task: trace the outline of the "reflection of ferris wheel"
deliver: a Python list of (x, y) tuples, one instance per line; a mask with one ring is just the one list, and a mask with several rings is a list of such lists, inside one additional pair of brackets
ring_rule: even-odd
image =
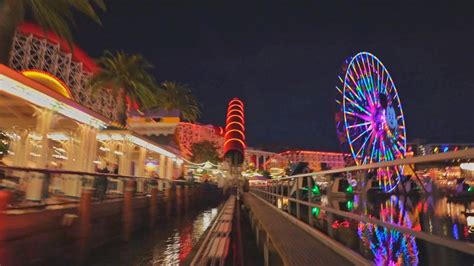
[[(418, 265), (419, 261), (419, 253), (415, 237), (407, 233), (402, 233), (398, 231), (389, 229), (369, 223), (359, 222), (358, 227), (358, 235), (364, 245), (371, 250), (374, 257), (374, 261), (376, 265)], [(413, 224), (408, 213), (404, 207), (404, 202), (393, 195), (385, 204), (381, 204), (380, 214), (379, 219), (384, 222), (398, 225), (416, 230), (420, 227), (419, 223)]]
[[(368, 52), (362, 52), (347, 60), (342, 74), (339, 78), (341, 85), (336, 87), (340, 94), (336, 101), (340, 107), (336, 116), (336, 122), (339, 138), (342, 142), (346, 142), (355, 161), (358, 165), (391, 160), (405, 157), (406, 147), (406, 134), (405, 123), (401, 103), (394, 83), (386, 68), (378, 58)], [(385, 192), (391, 192), (398, 184), (402, 171), (402, 167), (391, 167), (377, 170), (377, 177), (380, 185)]]

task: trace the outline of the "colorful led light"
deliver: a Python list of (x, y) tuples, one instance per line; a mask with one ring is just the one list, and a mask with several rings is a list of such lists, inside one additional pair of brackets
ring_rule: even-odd
[[(336, 101), (340, 108), (338, 112), (343, 114), (344, 119), (339, 118), (339, 125), (343, 119), (344, 130), (339, 129), (340, 133), (344, 132), (343, 145), (347, 140), (348, 147), (357, 165), (383, 161), (393, 160), (405, 157), (406, 145), (406, 132), (403, 112), (398, 94), (394, 83), (386, 68), (378, 58), (368, 52), (361, 52), (345, 62), (348, 64), (344, 68), (344, 73), (339, 78), (341, 85), (335, 87), (340, 94)], [(404, 167), (394, 167), (383, 171), (377, 171), (379, 183), (385, 192), (389, 192), (396, 188)]]

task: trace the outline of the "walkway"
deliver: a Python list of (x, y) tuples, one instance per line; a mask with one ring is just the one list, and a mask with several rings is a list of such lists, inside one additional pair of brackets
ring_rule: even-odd
[(276, 210), (272, 208), (261, 200), (249, 193), (245, 193), (244, 198), (244, 202), (251, 211), (255, 219), (258, 220), (261, 229), (267, 233), (271, 243), (283, 261), (285, 265), (338, 265), (345, 266), (354, 264), (333, 250), (329, 248), (319, 240), (315, 238), (293, 223)]

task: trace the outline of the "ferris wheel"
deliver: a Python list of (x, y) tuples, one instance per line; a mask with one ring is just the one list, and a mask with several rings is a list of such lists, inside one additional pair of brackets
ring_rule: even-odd
[[(347, 146), (353, 158), (357, 165), (393, 160), (406, 157), (406, 133), (404, 117), (400, 100), (396, 87), (386, 68), (378, 58), (367, 52), (362, 52), (346, 60), (342, 72), (339, 77), (340, 85), (336, 87), (339, 93), (337, 98), (338, 110), (336, 114), (336, 123), (337, 131), (340, 141)], [(403, 169), (402, 167), (389, 167), (376, 170), (379, 184), (384, 192), (390, 192), (396, 187), (400, 179)]]

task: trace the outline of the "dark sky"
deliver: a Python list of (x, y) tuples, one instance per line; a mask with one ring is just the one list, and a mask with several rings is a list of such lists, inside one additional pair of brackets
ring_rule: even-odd
[(338, 146), (334, 123), (336, 80), (344, 59), (361, 51), (372, 52), (385, 64), (396, 84), (405, 113), (408, 140), (423, 138), (433, 142), (474, 142), (474, 65), (474, 7), (471, 2), (433, 1), (339, 1), (275, 0), (213, 1), (203, 0), (181, 1), (137, 0), (133, 1), (109, 0), (108, 12), (103, 15), (103, 28), (81, 19), (77, 26), (76, 43), (95, 58), (104, 51), (120, 49), (132, 53), (141, 53), (154, 65), (156, 78), (161, 81), (173, 80), (189, 84), (204, 107), (200, 122), (224, 125), (227, 101), (236, 95), (245, 101), (247, 140), (252, 147), (266, 144), (286, 144), (294, 148), (338, 150)]

